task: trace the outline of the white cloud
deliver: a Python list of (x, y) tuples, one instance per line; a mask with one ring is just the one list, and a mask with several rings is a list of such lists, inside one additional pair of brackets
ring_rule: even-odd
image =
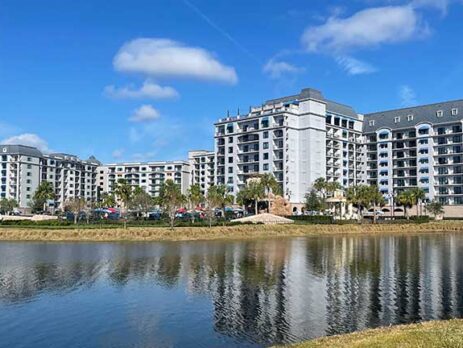
[(119, 99), (165, 99), (178, 97), (178, 92), (174, 88), (166, 86), (164, 87), (157, 84), (146, 80), (140, 88), (135, 88), (132, 86), (118, 88), (113, 85), (106, 86), (104, 89), (104, 94), (109, 97)]
[(443, 13), (441, 14), (446, 14), (447, 12), (448, 7), (450, 4), (450, 0), (415, 0), (411, 3), (414, 7), (418, 8), (425, 7), (429, 7), (437, 9)]
[(418, 104), (415, 91), (409, 86), (407, 85), (403, 85), (399, 87), (399, 92), (398, 92), (401, 104), (401, 106), (405, 107), (414, 106)]
[(150, 105), (143, 105), (136, 109), (135, 109), (132, 115), (129, 119), (130, 121), (135, 122), (142, 122), (153, 121), (159, 118), (160, 116), (160, 112)]
[(115, 159), (119, 159), (123, 157), (124, 153), (124, 150), (122, 149), (115, 149), (112, 153), (112, 157)]
[(349, 56), (341, 56), (336, 58), (337, 63), (350, 75), (368, 74), (376, 72), (377, 70), (375, 67), (368, 63)]
[(330, 17), (323, 25), (307, 28), (303, 34), (302, 38), (302, 42), (306, 50), (310, 52), (335, 53), (340, 53), (350, 51), (354, 49), (373, 47), (383, 44), (403, 42), (425, 35), (428, 29), (421, 19), (419, 15), (412, 6), (406, 5), (404, 6), (390, 6), (373, 8), (362, 10), (347, 18)]
[(168, 39), (146, 38), (139, 38), (131, 41), (123, 45), (114, 58), (113, 63), (116, 70), (124, 72), (141, 73), (156, 77), (188, 78), (217, 81), (233, 84), (237, 83), (238, 79), (234, 68), (224, 65), (217, 60), (211, 53), (204, 49), (196, 47), (190, 47), (178, 42)]
[(25, 133), (20, 135), (12, 136), (3, 140), (2, 139), (2, 144), (13, 145), (23, 145), (35, 147), (41, 151), (46, 153), (50, 151), (47, 141), (41, 138), (37, 135), (32, 133)]
[(304, 68), (298, 67), (284, 61), (280, 61), (272, 59), (270, 59), (265, 65), (263, 68), (264, 73), (267, 73), (271, 78), (276, 79), (277, 79), (286, 74), (293, 74), (301, 72), (305, 71), (304, 70)]

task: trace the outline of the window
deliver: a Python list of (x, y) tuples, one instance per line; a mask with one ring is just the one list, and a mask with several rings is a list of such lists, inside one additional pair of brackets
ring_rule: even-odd
[(413, 114), (409, 114), (411, 115), (407, 115), (407, 119), (408, 121), (412, 121), (414, 118)]
[(396, 123), (399, 123), (400, 121), (400, 116), (396, 116), (394, 119), (395, 124)]
[(231, 173), (229, 174), (233, 173), (233, 167), (229, 167), (228, 169), (228, 173)]
[(233, 137), (229, 137), (228, 139), (228, 143), (233, 143)]
[(263, 133), (263, 138), (266, 139), (269, 137), (269, 133), (270, 132), (266, 131), (264, 132)]
[(228, 163), (233, 163), (233, 157), (228, 157)]
[(266, 160), (270, 159), (269, 158), (269, 153), (264, 153), (263, 155), (263, 159)]
[(268, 149), (269, 147), (269, 143), (268, 142), (264, 142), (263, 145), (263, 149)]
[(233, 147), (229, 147), (228, 149), (228, 153), (233, 153)]
[(443, 111), (442, 110), (438, 110), (436, 113), (436, 116), (439, 117), (443, 117)]
[(369, 120), (369, 126), (374, 126), (375, 125), (375, 121), (373, 120)]
[(458, 108), (452, 108), (451, 113), (453, 116), (459, 115), (458, 114)]
[(267, 163), (263, 164), (263, 169), (264, 171), (268, 171), (269, 169), (269, 165), (270, 164)]

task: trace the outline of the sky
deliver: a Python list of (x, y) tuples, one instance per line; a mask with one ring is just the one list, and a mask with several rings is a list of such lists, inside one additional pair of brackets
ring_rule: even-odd
[(269, 99), (294, 94), (307, 87), (319, 89), (329, 99), (350, 105), (359, 113), (364, 113), (463, 98), (463, 0), (361, 0), (343, 1), (305, 0), (130, 0), (1, 0), (0, 5), (0, 139), (2, 143), (33, 145), (45, 152), (65, 152), (85, 158), (93, 155), (104, 163), (186, 159), (189, 149), (213, 149), (214, 122), (230, 113), (242, 112)]

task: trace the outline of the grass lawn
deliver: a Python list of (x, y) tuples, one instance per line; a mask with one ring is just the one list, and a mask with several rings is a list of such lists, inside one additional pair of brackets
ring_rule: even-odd
[(322, 347), (327, 348), (350, 347), (366, 347), (370, 348), (375, 347), (390, 348), (394, 347), (409, 348), (413, 348), (417, 347), (424, 348), (446, 348), (463, 347), (463, 320), (438, 321), (432, 321), (418, 324), (394, 326), (357, 332), (351, 334), (328, 337), (300, 343), (287, 347), (298, 348), (309, 348)]

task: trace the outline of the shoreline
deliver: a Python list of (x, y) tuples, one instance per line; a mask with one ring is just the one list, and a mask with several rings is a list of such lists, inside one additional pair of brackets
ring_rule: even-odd
[(441, 221), (419, 224), (371, 224), (359, 225), (355, 224), (337, 225), (296, 224), (290, 225), (254, 225), (203, 227), (176, 227), (173, 231), (166, 227), (130, 227), (126, 229), (120, 228), (93, 228), (59, 229), (36, 228), (6, 227), (0, 229), (0, 241), (37, 241), (62, 242), (135, 242), (184, 241), (228, 240), (241, 240), (265, 238), (319, 236), (342, 235), (357, 235), (418, 234), (463, 232), (463, 221)]
[(412, 324), (403, 324), (363, 330), (351, 333), (324, 337), (293, 344), (273, 347), (278, 348), (286, 347), (291, 348), (314, 348), (323, 347), (330, 348), (353, 347), (391, 347), (428, 347), (432, 348), (436, 347), (462, 347), (462, 341), (461, 334), (463, 330), (463, 319), (452, 319), (448, 320), (436, 320), (428, 321)]

